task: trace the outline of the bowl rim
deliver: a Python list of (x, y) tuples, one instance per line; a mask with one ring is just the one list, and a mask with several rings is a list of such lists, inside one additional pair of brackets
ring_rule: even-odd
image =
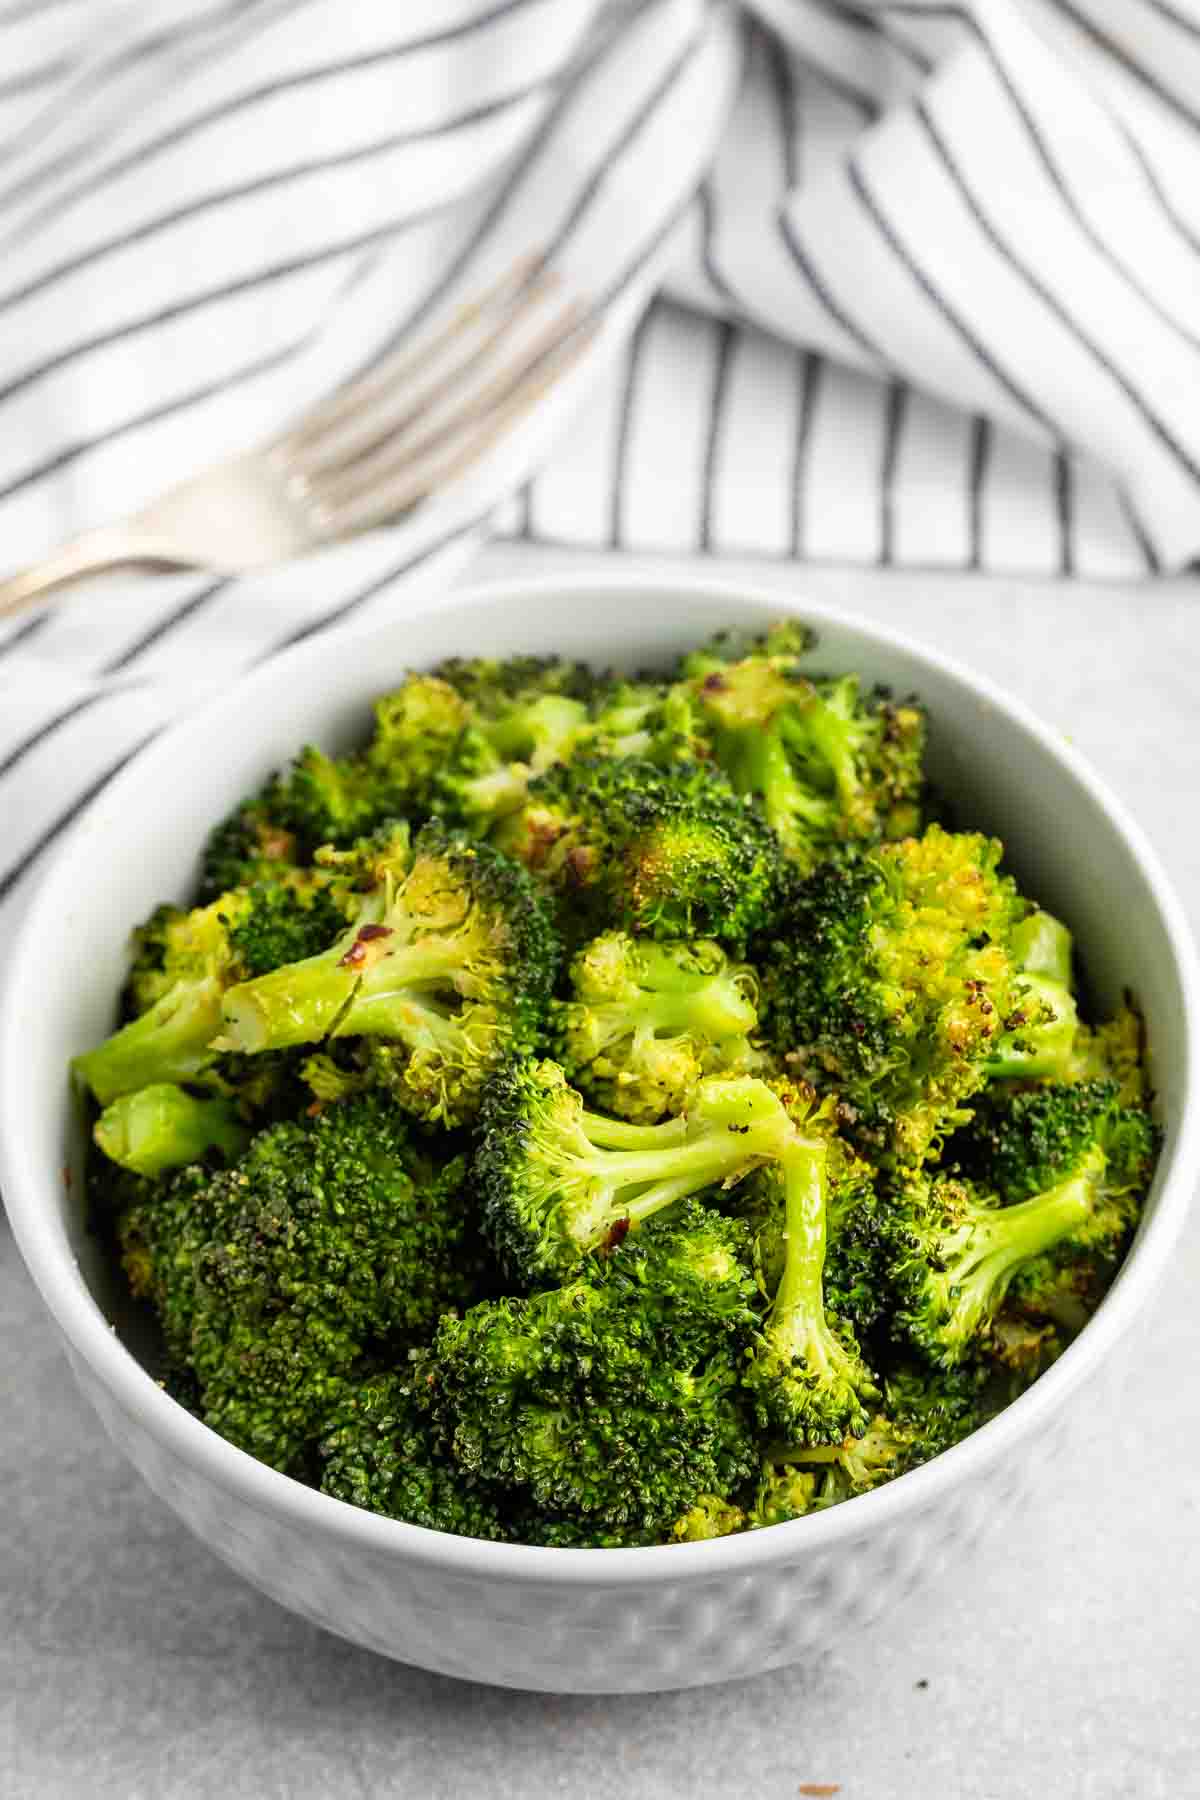
[(122, 1413), (197, 1473), (265, 1517), (372, 1554), (451, 1575), (547, 1586), (623, 1587), (731, 1574), (827, 1552), (840, 1543), (893, 1526), (964, 1482), (1036, 1431), (1108, 1355), (1157, 1286), (1183, 1225), (1200, 1156), (1200, 1108), (1191, 1104), (1200, 1071), (1200, 966), (1182, 904), (1140, 826), (1081, 754), (1020, 701), (952, 656), (843, 608), (729, 578), (639, 568), (498, 579), (409, 597), (386, 617), (338, 631), (339, 649), (394, 636), (397, 626), (416, 617), (504, 608), (536, 596), (602, 606), (605, 597), (638, 591), (652, 607), (656, 597), (717, 602), (731, 612), (755, 610), (845, 628), (932, 669), (982, 699), (1081, 784), (1137, 867), (1158, 909), (1184, 1011), (1182, 1105), (1155, 1209), (1098, 1313), (1058, 1361), (1002, 1413), (941, 1456), (883, 1487), (823, 1512), (760, 1531), (703, 1542), (601, 1550), (563, 1549), (462, 1538), (376, 1515), (306, 1487), (229, 1444), (168, 1396), (128, 1351), (80, 1280), (75, 1260), (59, 1240), (51, 1197), (38, 1187), (23, 1121), (36, 1095), (26, 1092), (19, 1024), (28, 1014), (45, 918), (69, 885), (74, 846), (98, 824), (121, 813), (124, 793), (151, 760), (174, 757), (190, 736), (211, 741), (209, 720), (234, 702), (248, 711), (256, 692), (318, 669), (327, 647), (320, 636), (253, 668), (158, 735), (109, 783), (76, 821), (26, 905), (0, 992), (0, 1179), (17, 1245), (76, 1365), (79, 1358)]

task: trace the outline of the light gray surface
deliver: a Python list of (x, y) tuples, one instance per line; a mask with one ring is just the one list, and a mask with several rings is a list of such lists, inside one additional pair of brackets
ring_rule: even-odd
[[(48, 1322), (0, 1222), (0, 1800), (84, 1795), (100, 1800), (231, 1800), (330, 1796), (510, 1800), (793, 1799), (805, 1783), (840, 1783), (839, 1800), (1177, 1800), (1200, 1793), (1200, 1543), (1197, 1538), (1200, 1222), (1191, 1228), (1156, 1315), (1127, 1347), (1127, 1392), (1119, 1417), (1092, 1401), (1081, 1449), (1007, 1538), (990, 1542), (977, 1570), (920, 1595), (858, 1642), (754, 1684), (639, 1699), (561, 1700), (461, 1686), (342, 1645), (257, 1595), (195, 1543), (121, 1462), (75, 1392)], [(1130, 805), (1173, 874), (1194, 925), (1200, 915), (1200, 731), (1200, 582), (1139, 591), (766, 569), (723, 564), (713, 569), (819, 596), (902, 628), (987, 671), (1073, 738)], [(476, 573), (544, 572), (560, 559), (515, 550), (492, 552)]]

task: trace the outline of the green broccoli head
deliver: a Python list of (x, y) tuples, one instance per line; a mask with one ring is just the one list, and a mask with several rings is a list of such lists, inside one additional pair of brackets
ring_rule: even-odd
[(779, 1057), (819, 1085), (833, 1086), (854, 1116), (854, 1133), (869, 1152), (913, 1164), (921, 1162), (964, 1115), (964, 1104), (984, 1085), (989, 1057), (1015, 1010), (1019, 982), (1007, 945), (1010, 931), (1028, 910), (1011, 879), (999, 873), (1000, 844), (977, 834), (952, 834), (932, 825), (921, 838), (841, 853), (797, 886), (775, 932), (759, 940), (751, 955), (760, 972), (766, 1036)]
[(202, 856), (197, 902), (203, 906), (231, 890), (265, 882), (286, 881), (304, 863), (297, 837), (272, 810), (273, 787), (269, 785), (265, 793), (242, 803), (210, 832)]
[(454, 1464), (437, 1445), (426, 1408), (415, 1400), (411, 1373), (386, 1372), (348, 1387), (328, 1418), (319, 1446), (321, 1491), (354, 1506), (429, 1529), (501, 1542), (512, 1535), (503, 1513), (500, 1493)]
[(711, 938), (736, 947), (769, 922), (777, 903), (782, 872), (778, 843), (755, 808), (740, 797), (710, 768), (684, 761), (662, 770), (644, 761), (583, 757), (555, 768), (531, 784), (526, 804), (498, 826), (493, 839), (555, 893), (569, 927), (590, 926), (594, 933), (611, 927), (661, 940)]
[(925, 715), (913, 701), (897, 706), (882, 691), (863, 696), (856, 677), (809, 677), (802, 665), (811, 640), (786, 624), (753, 643), (747, 655), (730, 660), (727, 643), (688, 659), (684, 669), (691, 678), (697, 708), (710, 732), (716, 760), (739, 793), (758, 797), (767, 819), (801, 869), (809, 869), (843, 841), (906, 837), (920, 828), (924, 780)]
[(756, 1071), (767, 1062), (748, 1039), (756, 1024), (756, 978), (750, 968), (731, 964), (720, 946), (710, 940), (659, 943), (613, 931), (590, 941), (576, 956), (569, 972), (573, 999), (557, 1006), (559, 1054), (566, 1073), (600, 1106), (628, 1119), (650, 1122), (682, 1109), (689, 1091), (705, 1073)]
[(719, 1075), (702, 1079), (691, 1093), (686, 1111), (658, 1125), (639, 1125), (588, 1112), (558, 1065), (547, 1060), (511, 1063), (495, 1077), (484, 1095), (474, 1173), (489, 1233), (503, 1267), (512, 1278), (530, 1286), (564, 1279), (588, 1252), (620, 1240), (661, 1210), (714, 1184), (731, 1183), (791, 1144), (796, 1131), (782, 1102), (761, 1079)]
[(342, 874), (367, 883), (351, 926), (323, 953), (230, 988), (223, 998), (220, 1049), (249, 1053), (348, 1038), (367, 1040), (366, 1060), (398, 1101), (422, 1118), (451, 1125), (473, 1115), (485, 1080), (502, 1059), (531, 1047), (540, 1028), (557, 966), (557, 943), (529, 875), (490, 846), (446, 830), (435, 822), (423, 828), (410, 852), (403, 828), (350, 853)]
[(1155, 1129), (1145, 1112), (1121, 1107), (1110, 1084), (1066, 1085), (1030, 1090), (984, 1108), (974, 1146), (964, 1145), (968, 1166), (978, 1167), (981, 1179), (933, 1174), (909, 1176), (893, 1196), (897, 1246), (892, 1275), (903, 1301), (896, 1318), (912, 1343), (934, 1362), (951, 1366), (980, 1351), (1009, 1290), (1022, 1305), (1036, 1309), (1043, 1288), (1056, 1295), (1063, 1271), (1074, 1270), (1084, 1290), (1104, 1287), (1138, 1217), (1157, 1148)]
[(329, 943), (344, 927), (342, 916), (322, 881), (303, 871), (289, 870), (286, 880), (234, 890), (190, 912), (173, 906), (161, 906), (134, 936), (135, 956), (125, 992), (126, 1023), (95, 1049), (75, 1059), (73, 1071), (103, 1105), (147, 1085), (205, 1080), (218, 1059), (212, 1043), (221, 1028), (221, 1000), (227, 988), (277, 966), (276, 959), (307, 955)]
[[(1046, 1317), (1072, 1332), (1077, 1331), (1107, 1289), (1140, 1213), (1141, 1202), (1151, 1180), (1162, 1136), (1145, 1106), (1124, 1104), (1115, 1079), (1047, 1084), (1010, 1091), (1000, 1084), (987, 1091), (970, 1126), (952, 1139), (946, 1153), (969, 1178), (1000, 1195), (1005, 1205), (1032, 1201), (1067, 1184), (1100, 1153), (1104, 1162), (1089, 1221), (1057, 1240), (1044, 1254), (1023, 1262), (1010, 1279), (1008, 1294), (1020, 1311)], [(1010, 1323), (1011, 1360), (1026, 1353), (1019, 1342), (1029, 1326)], [(1036, 1347), (1038, 1360), (1044, 1359), (1047, 1346)]]
[(170, 1356), (191, 1369), (199, 1383), (204, 1420), (232, 1442), (278, 1468), (293, 1469), (363, 1365), (378, 1352), (394, 1356), (430, 1337), (443, 1311), (470, 1303), (480, 1278), (483, 1259), (464, 1188), (465, 1164), (457, 1158), (440, 1168), (413, 1137), (401, 1112), (383, 1097), (370, 1093), (258, 1133), (234, 1167), (213, 1171), (193, 1165), (151, 1189), (122, 1215), (118, 1229), (132, 1288), (155, 1304)]
[(753, 1439), (738, 1400), (739, 1351), (753, 1318), (754, 1283), (742, 1261), (743, 1240), (737, 1226), (694, 1205), (674, 1221), (658, 1221), (608, 1255), (590, 1258), (571, 1284), (524, 1299), (501, 1299), (475, 1306), (461, 1319), (446, 1317), (419, 1369), (430, 1409), (460, 1470), (506, 1491), (538, 1516), (538, 1542), (655, 1542), (704, 1495), (728, 1497), (754, 1467)]

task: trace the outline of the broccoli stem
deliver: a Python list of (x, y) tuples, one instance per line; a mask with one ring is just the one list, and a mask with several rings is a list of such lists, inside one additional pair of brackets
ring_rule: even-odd
[(1015, 1272), (1024, 1263), (1045, 1253), (1088, 1222), (1106, 1165), (1106, 1154), (1097, 1146), (1088, 1153), (1071, 1179), (1030, 1199), (997, 1209), (984, 1209), (940, 1238), (938, 1255), (943, 1269), (938, 1281), (946, 1296), (948, 1316), (942, 1337), (965, 1340), (973, 1334), (987, 1314), (1000, 1303)]
[(687, 1117), (683, 1115), (660, 1124), (641, 1125), (584, 1110), (580, 1117), (580, 1123), (588, 1138), (599, 1148), (619, 1150), (633, 1150), (658, 1147), (685, 1140), (687, 1131)]
[(219, 1149), (232, 1161), (248, 1146), (251, 1134), (230, 1102), (220, 1098), (202, 1099), (189, 1094), (175, 1084), (158, 1083), (114, 1100), (99, 1117), (93, 1131), (94, 1141), (109, 1159), (136, 1174), (152, 1178), (201, 1159), (210, 1149)]
[(210, 976), (197, 982), (178, 982), (157, 1003), (92, 1050), (73, 1059), (72, 1070), (104, 1107), (121, 1096), (157, 1083), (188, 1081), (202, 1072), (214, 1059), (213, 1041), (222, 1023), (221, 983)]
[(436, 1030), (437, 1012), (429, 1004), (429, 993), (452, 986), (462, 973), (462, 953), (453, 936), (424, 938), (418, 943), (389, 948), (390, 933), (364, 937), (361, 927), (344, 935), (328, 952), (276, 970), (230, 989), (225, 996), (220, 1049), (254, 1053), (314, 1042), (330, 1036), (366, 1035), (412, 1041)]
[(827, 801), (805, 790), (797, 780), (786, 746), (777, 730), (755, 727), (746, 731), (718, 733), (718, 758), (738, 792), (762, 795), (764, 813), (769, 825), (787, 841), (791, 827), (798, 821), (820, 827), (828, 826), (831, 810)]

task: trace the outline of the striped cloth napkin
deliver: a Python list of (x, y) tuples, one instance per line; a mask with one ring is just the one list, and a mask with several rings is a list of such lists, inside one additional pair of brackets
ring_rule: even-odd
[(0, 544), (9, 567), (37, 558), (67, 533), (117, 517), (214, 458), (242, 448), (492, 279), (525, 250), (544, 250), (604, 319), (588, 358), (490, 460), (401, 526), (251, 579), (121, 579), (0, 633), (0, 899), (7, 902), (106, 778), (173, 716), (250, 664), (335, 623), (388, 613), (408, 584), (448, 581), (490, 532), (564, 544), (1121, 578), (1185, 564), (1200, 548), (1200, 13), (1197, 0), (572, 0), (154, 0), (0, 0)]

